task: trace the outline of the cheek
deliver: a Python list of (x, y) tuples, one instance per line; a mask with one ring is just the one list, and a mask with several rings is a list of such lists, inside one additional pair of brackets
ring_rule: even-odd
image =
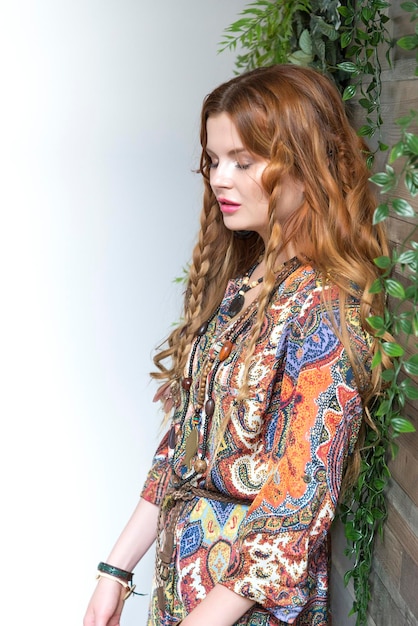
[(251, 181), (251, 185), (249, 185), (248, 190), (248, 195), (254, 202), (258, 204), (262, 204), (268, 206), (269, 198), (262, 186), (258, 181)]

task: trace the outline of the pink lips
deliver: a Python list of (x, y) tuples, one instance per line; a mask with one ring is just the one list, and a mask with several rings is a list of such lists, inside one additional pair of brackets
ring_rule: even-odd
[(236, 212), (239, 208), (240, 204), (227, 199), (222, 197), (217, 198), (220, 208), (220, 210), (225, 214), (232, 214)]

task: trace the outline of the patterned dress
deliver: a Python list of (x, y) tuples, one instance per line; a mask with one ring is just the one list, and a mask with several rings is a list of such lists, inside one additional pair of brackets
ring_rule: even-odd
[[(155, 586), (151, 599), (148, 626), (165, 626), (178, 623), (200, 602), (217, 582), (257, 603), (235, 624), (253, 626), (322, 626), (330, 623), (328, 607), (329, 547), (328, 534), (337, 503), (345, 463), (354, 446), (362, 418), (362, 404), (347, 354), (335, 329), (339, 316), (337, 291), (331, 286), (323, 285), (317, 271), (304, 265), (278, 286), (267, 312), (265, 323), (251, 362), (248, 399), (239, 403), (235, 401), (242, 382), (245, 347), (252, 326), (251, 319), (241, 329), (230, 354), (208, 377), (215, 408), (212, 417), (203, 416), (199, 427), (199, 446), (205, 445), (209, 468), (205, 475), (195, 476), (185, 464), (186, 442), (192, 428), (199, 374), (210, 349), (232, 322), (227, 314), (228, 306), (239, 290), (240, 280), (229, 281), (223, 302), (204, 335), (197, 339), (192, 363), (193, 381), (189, 394), (181, 390), (181, 402), (173, 417), (177, 435), (174, 451), (169, 447), (167, 434), (158, 448), (142, 493), (144, 499), (166, 507), (165, 496), (178, 476), (199, 488), (207, 491), (207, 495), (192, 495), (175, 507), (174, 536), (169, 567), (163, 585), (163, 608)], [(370, 337), (361, 329), (358, 301), (353, 298), (347, 303), (345, 320), (351, 347), (368, 371), (370, 365)], [(215, 433), (228, 413), (230, 418), (220, 447)], [(330, 289), (334, 323), (323, 303), (323, 291)], [(170, 522), (170, 506), (160, 531), (162, 535)]]

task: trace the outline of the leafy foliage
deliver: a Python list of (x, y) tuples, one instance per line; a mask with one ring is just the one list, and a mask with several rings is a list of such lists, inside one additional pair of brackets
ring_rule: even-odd
[(403, 2), (401, 5), (404, 11), (411, 13), (411, 22), (417, 21), (414, 34), (402, 36), (397, 42), (400, 47), (406, 50), (417, 50), (416, 55), (416, 60), (417, 66), (414, 74), (418, 76), (418, 8), (418, 1), (409, 1), (407, 2)]
[(285, 0), (256, 0), (241, 12), (241, 18), (225, 29), (220, 51), (227, 49), (239, 51), (236, 60), (237, 73), (257, 67), (289, 62), (300, 65), (315, 67), (333, 78), (340, 87), (348, 76), (345, 71), (338, 68), (339, 63), (344, 59), (339, 40), (339, 31), (341, 24), (341, 16), (338, 10), (340, 4), (339, 0), (300, 0), (292, 2)]
[(391, 66), (391, 59), (390, 54), (393, 43), (387, 27), (389, 19), (386, 13), (391, 4), (383, 0), (348, 0), (345, 5), (339, 7), (339, 11), (343, 18), (340, 43), (346, 55), (350, 60), (339, 64), (339, 68), (349, 73), (351, 77), (350, 83), (343, 92), (343, 99), (348, 100), (358, 95), (358, 102), (366, 111), (366, 123), (359, 128), (358, 133), (370, 139), (377, 133), (379, 141), (378, 146), (379, 150), (385, 150), (389, 147), (381, 142), (381, 129), (383, 122), (380, 99), (381, 93), (381, 67), (380, 56), (382, 47), (386, 48), (386, 60)]

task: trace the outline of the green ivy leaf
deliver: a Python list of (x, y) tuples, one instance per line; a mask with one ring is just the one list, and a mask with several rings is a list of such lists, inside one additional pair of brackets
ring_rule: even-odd
[(369, 34), (364, 31), (358, 28), (357, 28), (355, 32), (356, 36), (356, 40), (357, 38), (360, 42), (363, 41), (368, 41), (369, 39)]
[(369, 289), (369, 293), (380, 293), (382, 290), (382, 286), (381, 279), (378, 278), (374, 280), (370, 288)]
[(387, 173), (382, 172), (378, 173), (377, 173), (371, 177), (370, 178), (369, 180), (378, 186), (382, 186), (386, 185), (389, 181), (389, 176)]
[(359, 73), (359, 69), (357, 65), (355, 63), (351, 62), (344, 62), (338, 64), (337, 67), (342, 70), (348, 73), (354, 74), (358, 74)]
[(346, 524), (344, 529), (346, 538), (349, 540), (354, 542), (362, 538), (362, 533), (354, 528), (354, 524), (351, 522)]
[(391, 259), (387, 256), (381, 256), (374, 259), (374, 264), (378, 267), (382, 269), (384, 269), (388, 268), (391, 264)]
[(313, 56), (307, 54), (301, 50), (298, 50), (291, 54), (290, 54), (288, 58), (289, 62), (294, 64), (295, 65), (303, 66), (307, 66), (312, 62), (313, 58)]
[(375, 132), (375, 128), (371, 126), (366, 124), (367, 125), (362, 125), (358, 130), (357, 132), (359, 136), (366, 136), (371, 137), (373, 136)]
[(405, 291), (405, 295), (406, 299), (414, 301), (418, 300), (417, 299), (417, 286), (411, 285), (407, 287)]
[(403, 368), (405, 372), (411, 375), (416, 376), (418, 375), (418, 354), (415, 354), (407, 360), (402, 363)]
[(411, 195), (414, 197), (418, 194), (418, 176), (413, 173), (414, 172), (407, 171), (405, 175), (405, 185)]
[(373, 0), (373, 3), (377, 10), (383, 10), (390, 7), (391, 5), (390, 3), (383, 0)]
[[(340, 42), (342, 50), (343, 49), (347, 47), (350, 43), (352, 38), (351, 32), (344, 32), (342, 36)], [(342, 8), (344, 7), (339, 7)]]
[(366, 520), (368, 524), (373, 525), (375, 521), (373, 516), (371, 512), (369, 511), (367, 511), (366, 514)]
[(405, 290), (402, 284), (398, 281), (394, 279), (389, 278), (385, 280), (385, 287), (388, 294), (393, 297), (399, 299), (405, 299)]
[(360, 53), (362, 49), (361, 46), (357, 45), (353, 45), (349, 48), (347, 49), (346, 54), (347, 57), (353, 57), (359, 54)]
[(413, 332), (412, 324), (410, 320), (404, 318), (400, 318), (399, 321), (399, 326), (401, 331), (409, 335)]
[(382, 360), (382, 355), (380, 351), (376, 352), (372, 359), (371, 366), (372, 369), (376, 367), (381, 364)]
[(415, 428), (412, 423), (408, 420), (404, 418), (398, 417), (400, 418), (393, 418), (390, 423), (393, 429), (396, 433), (408, 433), (415, 432)]
[(373, 516), (375, 520), (380, 520), (386, 517), (386, 511), (382, 511), (382, 510), (377, 508), (373, 508), (372, 511)]
[(326, 37), (331, 41), (334, 41), (339, 38), (339, 34), (334, 25), (329, 23), (323, 19), (323, 17), (319, 15), (311, 15), (311, 18), (313, 26), (313, 30), (317, 30), (320, 33)]
[(397, 455), (399, 450), (399, 446), (394, 442), (392, 442), (390, 443), (391, 453), (392, 459), (395, 459)]
[(405, 128), (409, 126), (411, 123), (413, 118), (412, 111), (410, 114), (396, 119), (395, 122), (398, 125)]
[(371, 316), (367, 318), (367, 321), (372, 328), (376, 330), (381, 330), (385, 328), (385, 326), (384, 319), (380, 316)]
[[(416, 155), (418, 155), (418, 136), (415, 135), (411, 133), (406, 133), (405, 137), (406, 141), (406, 145), (409, 151)], [(418, 42), (418, 36), (417, 38), (417, 44)]]
[(408, 2), (404, 2), (400, 5), (403, 10), (407, 12), (413, 12), (417, 10), (418, 10), (418, 3), (410, 1), (406, 1)]
[(367, 6), (362, 9), (361, 14), (362, 20), (367, 26), (367, 22), (373, 18), (375, 14), (375, 10), (371, 6)]
[(413, 400), (414, 400), (418, 399), (418, 386), (414, 384), (411, 380), (407, 379), (405, 379), (400, 383), (400, 387), (404, 392), (408, 399)]
[(346, 101), (354, 97), (356, 93), (357, 89), (356, 85), (351, 85), (347, 86), (344, 90), (342, 98), (345, 102)]
[(405, 146), (403, 142), (404, 141), (399, 142), (393, 146), (389, 157), (389, 162), (392, 163), (399, 158), (404, 155), (405, 151)]
[(341, 15), (346, 18), (348, 17), (352, 17), (354, 16), (354, 12), (353, 9), (346, 6), (338, 6), (338, 9), (337, 9), (340, 14)]
[(378, 478), (376, 478), (373, 482), (373, 486), (377, 492), (381, 491), (385, 488), (386, 484), (386, 481), (382, 479)]
[(404, 349), (398, 343), (394, 342), (382, 342), (382, 348), (383, 350), (388, 356), (393, 357), (399, 357), (403, 355), (404, 353)]
[(374, 110), (375, 106), (373, 102), (372, 102), (368, 99), (364, 98), (360, 98), (358, 101), (358, 104), (364, 108), (367, 109), (368, 113), (369, 113)]
[(415, 314), (412, 321), (413, 333), (416, 336), (414, 337), (418, 337), (418, 312), (415, 312)]
[(299, 45), (301, 49), (306, 55), (311, 56), (312, 56), (312, 39), (310, 33), (306, 28), (301, 34), (300, 38), (299, 39)]
[(397, 45), (403, 49), (408, 50), (414, 50), (417, 46), (418, 48), (418, 37), (415, 35), (407, 35), (402, 37), (397, 41)]
[[(383, 203), (378, 206), (375, 210), (373, 217), (373, 224), (375, 225), (385, 220), (389, 215), (389, 207), (387, 203)], [(384, 177), (387, 174), (383, 174)]]
[(415, 217), (415, 212), (413, 208), (405, 199), (401, 198), (395, 198), (392, 202), (393, 208), (397, 215), (404, 217)]
[(395, 373), (393, 369), (386, 369), (388, 370), (384, 370), (381, 375), (382, 379), (386, 382), (390, 382), (394, 379)]
[(397, 259), (398, 263), (405, 264), (410, 264), (417, 263), (418, 261), (418, 251), (414, 250), (409, 250), (402, 252)]
[(374, 162), (374, 155), (373, 153), (369, 153), (366, 160), (366, 164), (368, 169), (371, 170), (373, 166)]

